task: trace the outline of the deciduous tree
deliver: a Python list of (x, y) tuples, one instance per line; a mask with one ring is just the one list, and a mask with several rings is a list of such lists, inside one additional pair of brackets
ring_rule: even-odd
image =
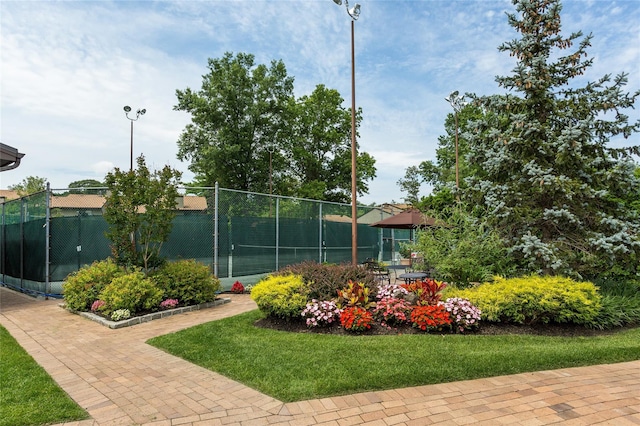
[(167, 166), (159, 171), (150, 172), (145, 163), (144, 156), (137, 158), (137, 168), (130, 171), (122, 171), (118, 168), (106, 175), (105, 182), (109, 190), (106, 200), (104, 216), (110, 227), (106, 235), (112, 241), (112, 253), (118, 264), (128, 267), (141, 266), (147, 271), (161, 262), (159, 254), (162, 245), (168, 238), (172, 228), (172, 220), (175, 215), (176, 199), (179, 195), (177, 189), (181, 173)]

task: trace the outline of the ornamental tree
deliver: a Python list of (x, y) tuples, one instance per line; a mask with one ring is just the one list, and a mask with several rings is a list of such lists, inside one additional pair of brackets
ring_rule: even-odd
[(167, 166), (159, 171), (150, 172), (145, 163), (144, 156), (137, 158), (137, 168), (130, 171), (122, 171), (117, 168), (106, 175), (105, 180), (108, 190), (105, 206), (104, 217), (110, 226), (106, 234), (112, 243), (111, 247), (113, 256), (117, 263), (126, 267), (141, 266), (148, 272), (150, 268), (158, 265), (161, 261), (159, 253), (163, 243), (167, 240), (172, 228), (172, 221), (175, 215), (176, 199), (179, 195), (177, 189), (181, 173)]
[(613, 149), (606, 146), (614, 136), (627, 137), (640, 130), (640, 121), (631, 124), (624, 111), (633, 106), (640, 93), (626, 94), (627, 74), (608, 75), (578, 88), (575, 78), (587, 72), (593, 60), (586, 57), (592, 36), (577, 32), (565, 37), (561, 36), (560, 0), (513, 0), (518, 14), (508, 14), (508, 22), (521, 36), (498, 47), (500, 51), (507, 52), (517, 61), (511, 75), (497, 77), (496, 81), (508, 93), (474, 98), (475, 104), (485, 113), (471, 124), (464, 136), (469, 145), (468, 162), (474, 166), (475, 174), (466, 178), (466, 201), (486, 205), (491, 222), (503, 238), (523, 270), (552, 274), (561, 273), (588, 276), (605, 273), (637, 274), (640, 257), (639, 216), (626, 200), (626, 194), (639, 192), (640, 182), (634, 174), (635, 165), (630, 156), (640, 154), (640, 148)]

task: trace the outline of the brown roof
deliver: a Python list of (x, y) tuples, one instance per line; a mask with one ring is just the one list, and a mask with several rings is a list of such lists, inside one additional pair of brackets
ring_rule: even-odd
[(85, 209), (101, 209), (105, 202), (105, 197), (100, 195), (90, 194), (70, 194), (63, 196), (51, 196), (51, 208), (57, 208), (76, 209), (80, 208)]
[(372, 224), (369, 226), (384, 228), (409, 229), (418, 228), (428, 226), (434, 226), (436, 223), (436, 219), (425, 215), (417, 209), (410, 209)]

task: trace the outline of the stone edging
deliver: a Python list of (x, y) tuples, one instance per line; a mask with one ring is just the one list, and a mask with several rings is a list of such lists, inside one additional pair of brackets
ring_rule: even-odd
[[(181, 307), (152, 313), (141, 316), (134, 317), (120, 321), (112, 321), (90, 312), (84, 312), (70, 311), (107, 327), (114, 329), (122, 328), (159, 319), (192, 311), (195, 311), (217, 306), (231, 302), (231, 298), (219, 298), (213, 301), (197, 305)], [(61, 304), (60, 306), (66, 309), (65, 305)]]

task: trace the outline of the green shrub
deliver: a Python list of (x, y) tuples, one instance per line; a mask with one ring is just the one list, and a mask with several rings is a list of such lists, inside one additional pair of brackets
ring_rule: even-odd
[(640, 297), (640, 282), (629, 279), (616, 279), (608, 277), (600, 278), (593, 280), (594, 283), (598, 288), (601, 295), (621, 296), (632, 297)]
[(101, 261), (96, 261), (92, 265), (86, 266), (68, 276), (62, 286), (65, 302), (68, 308), (75, 311), (88, 311), (95, 300), (97, 300), (100, 293), (113, 279), (124, 274), (124, 272), (111, 258)]
[(106, 304), (106, 309), (102, 310), (108, 314), (114, 311), (122, 309), (127, 309), (133, 314), (146, 310), (157, 310), (163, 297), (163, 291), (157, 287), (156, 283), (150, 279), (145, 277), (144, 273), (138, 271), (114, 278), (109, 285), (106, 286), (99, 295), (99, 299), (103, 300)]
[(550, 323), (570, 323), (586, 325), (592, 324), (599, 314), (601, 307), (601, 298), (594, 284), (589, 282), (577, 282), (569, 278), (561, 277), (550, 277), (528, 276), (519, 278), (506, 279), (498, 277), (491, 283), (485, 283), (476, 287), (463, 290), (451, 291), (446, 294), (454, 293), (456, 297), (467, 298), (482, 311), (482, 319), (488, 321), (521, 324)]
[(301, 319), (301, 313), (305, 309), (308, 298), (308, 292), (302, 276), (291, 274), (286, 275), (271, 275), (256, 284), (251, 291), (251, 297), (256, 303), (259, 309), (268, 316), (289, 320), (293, 318), (297, 319)]
[(434, 278), (450, 283), (454, 283), (459, 286), (468, 286), (473, 282), (480, 282), (487, 281), (494, 275), (512, 275), (514, 262), (497, 231), (492, 228), (483, 218), (487, 215), (476, 213), (479, 217), (468, 212), (472, 209), (462, 204), (458, 204), (439, 212), (430, 211), (428, 214), (442, 221), (447, 225), (428, 227), (417, 232), (417, 241), (413, 249), (423, 254), (425, 263), (434, 270)]
[(220, 288), (220, 281), (211, 273), (210, 269), (207, 265), (191, 260), (182, 260), (174, 262), (168, 262), (152, 275), (152, 279), (156, 282), (159, 288), (164, 291), (164, 299), (177, 299), (179, 303), (187, 305), (198, 304), (213, 301), (216, 297), (216, 293)]
[(622, 296), (606, 294), (602, 296), (601, 304), (602, 306), (599, 313), (589, 326), (593, 328), (602, 329), (611, 329), (616, 327), (633, 326), (640, 324), (640, 295), (634, 296)]
[(348, 281), (363, 283), (369, 290), (370, 297), (374, 299), (377, 292), (377, 287), (375, 278), (371, 272), (365, 268), (348, 264), (334, 264), (320, 263), (312, 261), (306, 261), (300, 263), (288, 266), (273, 274), (275, 276), (284, 276), (292, 274), (302, 276), (303, 280), (307, 286), (308, 296), (309, 300), (313, 299), (320, 300), (330, 300), (337, 297), (337, 292), (347, 286)]

